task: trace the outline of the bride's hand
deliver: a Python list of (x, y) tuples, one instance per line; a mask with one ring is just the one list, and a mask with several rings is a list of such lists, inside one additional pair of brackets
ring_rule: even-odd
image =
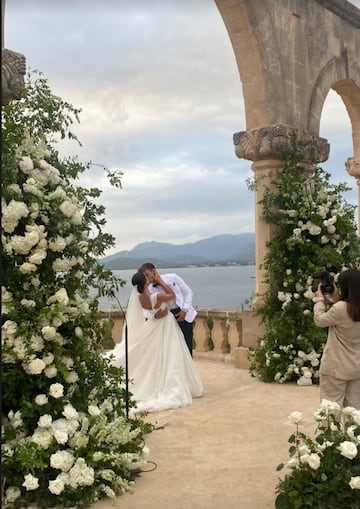
[(158, 284), (162, 284), (163, 282), (163, 281), (160, 275), (156, 270), (153, 277), (153, 283)]
[(168, 313), (168, 308), (164, 308), (166, 309), (160, 309), (155, 313), (154, 318), (157, 319), (165, 317)]

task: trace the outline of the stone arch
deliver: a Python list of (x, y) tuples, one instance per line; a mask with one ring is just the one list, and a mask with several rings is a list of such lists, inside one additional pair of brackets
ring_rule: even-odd
[(253, 161), (252, 167), (258, 184), (255, 192), (256, 242), (256, 293), (262, 295), (267, 288), (263, 281), (262, 264), (267, 251), (267, 243), (272, 234), (272, 226), (264, 224), (258, 209), (264, 189), (274, 172), (281, 170), (281, 162), (278, 149), (280, 145), (283, 154), (287, 151), (286, 138), (293, 133), (309, 142), (309, 148), (304, 156), (308, 163), (327, 161), (330, 146), (325, 139), (319, 138), (321, 112), (328, 92), (332, 88), (340, 95), (350, 116), (353, 134), (354, 155), (346, 163), (348, 172), (360, 181), (360, 18), (360, 10), (346, 0), (266, 0), (214, 0), (226, 26), (234, 52), (243, 89), (246, 118), (246, 131), (233, 134), (236, 156)]

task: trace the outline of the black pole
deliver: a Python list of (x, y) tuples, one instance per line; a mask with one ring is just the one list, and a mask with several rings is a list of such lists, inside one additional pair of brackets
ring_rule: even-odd
[(126, 319), (124, 316), (125, 328), (125, 375), (126, 379), (125, 381), (126, 401), (126, 416), (128, 419), (129, 415), (129, 393), (128, 386), (129, 382), (128, 371), (128, 329)]

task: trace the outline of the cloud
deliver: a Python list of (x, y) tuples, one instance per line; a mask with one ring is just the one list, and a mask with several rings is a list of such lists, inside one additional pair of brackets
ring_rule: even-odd
[[(83, 183), (102, 188), (101, 202), (106, 208), (107, 230), (116, 237), (116, 247), (109, 252), (133, 248), (137, 243), (152, 240), (165, 241), (178, 244), (224, 233), (254, 232), (254, 195), (247, 188), (245, 180), (252, 176), (251, 162), (236, 158), (232, 139), (233, 133), (246, 129), (242, 87), (229, 37), (214, 1), (206, 0), (107, 0), (100, 2), (93, 0), (64, 0), (57, 2), (38, 0), (13, 0), (6, 3), (5, 36), (6, 47), (25, 53), (29, 67), (43, 71), (53, 91), (75, 106), (82, 108), (81, 124), (74, 129), (84, 147), (66, 141), (61, 150), (66, 155), (78, 155), (81, 160), (97, 163), (81, 178)], [(325, 104), (320, 132), (331, 144), (331, 158), (326, 164), (335, 181), (345, 179), (353, 188), (347, 198), (357, 203), (357, 187), (354, 179), (348, 176), (343, 164), (352, 153), (350, 121), (338, 95), (331, 92)], [(95, 165), (102, 164), (111, 169), (119, 168), (124, 171), (122, 191), (110, 187), (100, 166)]]

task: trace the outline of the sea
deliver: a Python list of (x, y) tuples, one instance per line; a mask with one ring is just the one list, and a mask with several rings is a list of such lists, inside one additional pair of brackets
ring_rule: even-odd
[[(245, 266), (232, 266), (196, 267), (159, 269), (159, 274), (175, 273), (183, 279), (193, 291), (193, 306), (200, 308), (216, 308), (230, 310), (234, 310), (245, 309), (254, 295), (255, 289), (255, 265), (247, 265)], [(116, 293), (116, 299), (109, 299), (102, 296), (99, 300), (99, 309), (105, 311), (112, 309), (126, 308), (131, 289), (131, 277), (136, 271), (132, 269), (130, 270), (114, 270), (113, 273), (128, 283)]]

